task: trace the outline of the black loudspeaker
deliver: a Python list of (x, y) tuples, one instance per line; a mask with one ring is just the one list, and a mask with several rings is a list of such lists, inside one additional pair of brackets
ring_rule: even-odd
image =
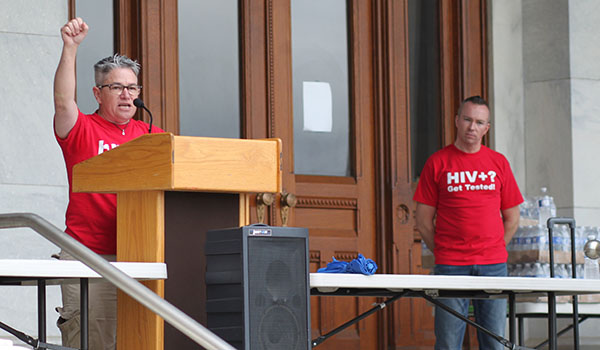
[(264, 225), (253, 225), (230, 229), (207, 231), (205, 252), (206, 258), (207, 327), (237, 349), (242, 350), (304, 350), (311, 349), (309, 303), (308, 230), (304, 228), (282, 227), (272, 227)]

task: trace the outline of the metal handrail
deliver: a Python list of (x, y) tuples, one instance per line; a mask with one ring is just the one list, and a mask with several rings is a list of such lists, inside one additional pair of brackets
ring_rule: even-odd
[(14, 213), (12, 214), (0, 214), (0, 229), (11, 228), (29, 227), (89, 267), (111, 283), (152, 311), (163, 318), (167, 322), (194, 341), (209, 350), (236, 350), (232, 346), (174, 306), (154, 293), (142, 284), (111, 265), (109, 262), (46, 220), (34, 213)]

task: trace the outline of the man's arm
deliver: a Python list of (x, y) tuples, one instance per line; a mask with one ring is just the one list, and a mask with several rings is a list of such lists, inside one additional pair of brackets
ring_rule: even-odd
[(520, 214), (519, 206), (514, 206), (514, 207), (507, 209), (501, 211), (502, 215), (503, 222), (504, 228), (504, 241), (507, 246), (511, 240), (517, 229), (519, 224)]
[(67, 137), (77, 121), (78, 113), (75, 97), (76, 82), (75, 69), (76, 56), (78, 47), (88, 33), (88, 25), (79, 17), (70, 21), (61, 28), (61, 35), (63, 42), (63, 47), (61, 56), (54, 80), (54, 102), (55, 108), (54, 125), (57, 135), (61, 138)]
[(416, 230), (420, 233), (428, 248), (433, 251), (435, 247), (434, 238), (435, 232), (434, 223), (434, 219), (436, 211), (436, 208), (419, 202), (417, 202), (416, 213)]

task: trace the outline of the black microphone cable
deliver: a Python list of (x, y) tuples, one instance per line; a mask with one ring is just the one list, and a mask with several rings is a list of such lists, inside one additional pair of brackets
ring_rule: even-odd
[(142, 108), (147, 112), (149, 113), (150, 119), (149, 128), (148, 132), (151, 133), (153, 118), (152, 114), (149, 109), (145, 106), (143, 101), (139, 98), (135, 98), (137, 99), (134, 99), (133, 104), (138, 108)]

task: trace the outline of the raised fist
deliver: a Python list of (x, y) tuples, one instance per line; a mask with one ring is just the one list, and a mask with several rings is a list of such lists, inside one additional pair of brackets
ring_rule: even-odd
[(77, 17), (79, 18), (72, 19), (61, 28), (61, 33), (62, 39), (65, 45), (79, 45), (84, 39), (88, 32), (89, 28), (87, 24), (81, 18)]

